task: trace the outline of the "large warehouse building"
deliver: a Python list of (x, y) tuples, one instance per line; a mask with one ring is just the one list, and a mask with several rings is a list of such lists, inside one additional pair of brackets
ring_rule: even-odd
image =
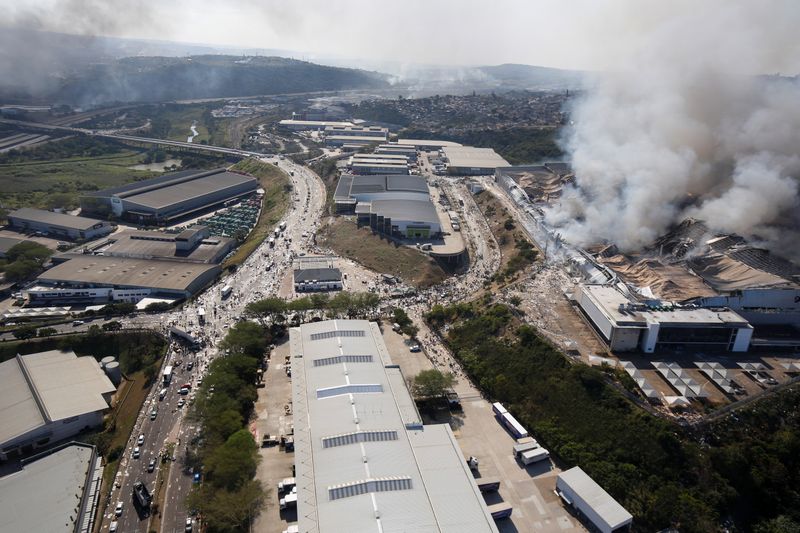
[(85, 429), (101, 425), (115, 387), (93, 357), (78, 357), (72, 352), (61, 352), (56, 350), (15, 357), (0, 364), (0, 460), (30, 454), (34, 449), (72, 437)]
[(364, 146), (373, 143), (382, 143), (388, 141), (388, 129), (374, 126), (329, 126), (324, 129), (325, 141), (328, 146)]
[(334, 195), (336, 210), (340, 212), (354, 211), (360, 224), (367, 224), (377, 231), (403, 238), (429, 238), (441, 234), (441, 221), (430, 198), (428, 186), (425, 179), (420, 176), (405, 176), (379, 175), (357, 176), (345, 174), (341, 176)]
[(754, 328), (741, 316), (726, 308), (703, 308), (695, 306), (677, 306), (655, 303), (649, 305), (634, 302), (613, 287), (605, 285), (583, 285), (575, 292), (575, 298), (581, 309), (613, 351), (638, 351), (652, 353), (660, 349), (682, 346), (701, 347), (705, 350), (744, 352), (748, 350)]
[(19, 532), (35, 532), (81, 533), (93, 531), (97, 506), (101, 496), (102, 462), (93, 446), (79, 443), (69, 443), (23, 461), (19, 470), (0, 478), (0, 532), (6, 533)]
[(254, 177), (220, 168), (206, 171), (192, 170), (168, 174), (154, 178), (100, 191), (93, 192), (81, 197), (82, 212), (103, 217), (112, 215), (122, 219), (144, 224), (164, 224), (176, 219), (209, 209), (222, 203), (256, 192), (259, 183)]
[(94, 289), (116, 289), (125, 291), (129, 300), (154, 295), (176, 298), (186, 298), (196, 293), (214, 280), (221, 270), (218, 265), (161, 260), (150, 260), (75, 254), (65, 254), (60, 257), (67, 260), (43, 272), (37, 279), (38, 283), (52, 288), (57, 293), (59, 288), (75, 295), (75, 290), (89, 292)]
[(448, 161), (448, 165), (447, 169), (449, 174), (458, 175), (483, 175), (494, 174), (497, 168), (509, 166), (509, 163), (501, 157), (491, 148), (481, 148), (458, 146), (446, 146), (442, 148), (444, 156)]
[(9, 224), (14, 230), (22, 232), (39, 232), (55, 238), (71, 240), (86, 240), (103, 236), (112, 232), (114, 228), (109, 222), (95, 219), (30, 208), (21, 208), (7, 215)]
[(600, 533), (611, 533), (629, 530), (633, 520), (632, 515), (625, 509), (579, 467), (575, 467), (559, 474), (556, 481), (556, 491), (565, 503), (572, 507)]
[(377, 324), (359, 320), (336, 320), (306, 324), (290, 330), (298, 528), (303, 533), (338, 531), (493, 532), (498, 531), (448, 424), (423, 425), (399, 367), (392, 362)]

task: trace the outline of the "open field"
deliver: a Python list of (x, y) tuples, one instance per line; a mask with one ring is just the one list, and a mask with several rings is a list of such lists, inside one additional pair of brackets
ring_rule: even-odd
[(428, 287), (444, 280), (448, 275), (435, 261), (413, 249), (397, 245), (375, 234), (368, 228), (358, 228), (355, 223), (344, 218), (340, 217), (320, 230), (321, 245), (331, 248), (338, 254), (356, 261), (369, 269), (394, 275), (417, 287)]
[(255, 226), (246, 239), (238, 248), (234, 254), (224, 263), (223, 267), (228, 268), (242, 263), (263, 241), (275, 225), (284, 215), (288, 208), (290, 200), (290, 181), (287, 174), (274, 165), (266, 163), (253, 159), (249, 159), (237, 163), (231, 169), (246, 172), (258, 178), (261, 186), (266, 191), (259, 219)]

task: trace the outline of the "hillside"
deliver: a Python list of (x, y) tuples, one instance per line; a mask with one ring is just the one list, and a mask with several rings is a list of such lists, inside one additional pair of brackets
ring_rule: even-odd
[(275, 57), (251, 57), (207, 55), (184, 58), (158, 57), (144, 57), (126, 58), (107, 63), (91, 65), (67, 77), (49, 98), (54, 101), (86, 106), (109, 102), (147, 102), (222, 97), (371, 88), (379, 88), (386, 84), (382, 75), (365, 71), (322, 66), (302, 61)]

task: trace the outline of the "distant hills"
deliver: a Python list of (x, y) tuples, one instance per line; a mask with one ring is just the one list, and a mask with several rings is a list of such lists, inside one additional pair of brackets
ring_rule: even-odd
[(478, 70), (490, 78), (521, 89), (537, 88), (541, 90), (546, 89), (563, 89), (580, 87), (584, 81), (586, 73), (577, 71), (519, 64), (500, 64), (502, 65), (477, 67)]
[(381, 88), (388, 85), (382, 74), (358, 70), (323, 66), (297, 60), (275, 57), (204, 55), (185, 58), (169, 57), (135, 57), (122, 59), (109, 63), (91, 65), (65, 78), (52, 94), (51, 99), (59, 102), (79, 104), (84, 106), (108, 102), (148, 102), (302, 92)]

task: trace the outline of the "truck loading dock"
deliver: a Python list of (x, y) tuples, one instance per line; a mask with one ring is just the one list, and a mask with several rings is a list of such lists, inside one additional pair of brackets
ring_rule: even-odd
[(571, 506), (576, 510), (593, 526), (601, 533), (611, 533), (617, 531), (628, 530), (634, 517), (626, 510), (579, 467), (575, 467), (558, 475), (556, 485), (556, 491), (565, 503)]

